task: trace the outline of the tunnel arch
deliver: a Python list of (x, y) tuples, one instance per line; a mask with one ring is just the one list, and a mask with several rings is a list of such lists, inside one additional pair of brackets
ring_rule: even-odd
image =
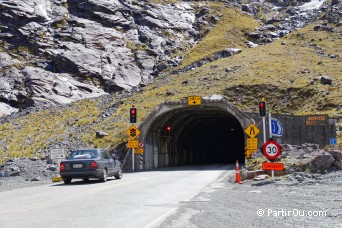
[[(165, 102), (158, 106), (145, 120), (140, 126), (141, 133), (139, 139), (145, 143), (145, 151), (143, 155), (143, 169), (151, 169), (161, 167), (193, 164), (216, 163), (231, 163), (237, 160), (244, 163), (245, 135), (243, 130), (249, 126), (254, 120), (224, 99), (215, 99), (208, 98), (202, 98), (202, 105), (188, 105), (186, 100), (175, 102)], [(171, 126), (171, 131), (169, 134), (164, 127)]]

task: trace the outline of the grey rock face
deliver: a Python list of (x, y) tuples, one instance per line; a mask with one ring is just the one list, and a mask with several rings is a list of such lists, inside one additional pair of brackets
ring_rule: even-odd
[(40, 68), (26, 67), (22, 72), (24, 76), (25, 80), (24, 82), (27, 86), (28, 90), (30, 93), (30, 99), (34, 102), (40, 102), (48, 105), (55, 103), (61, 104), (65, 104), (84, 98), (90, 98), (99, 96), (105, 94), (104, 91), (94, 86), (77, 81), (67, 74), (61, 74), (57, 75), (47, 71), (41, 70)]
[[(149, 84), (158, 74), (162, 69), (156, 70), (158, 65), (175, 66), (179, 64), (179, 59), (171, 59), (175, 52), (192, 46), (198, 38), (198, 32), (195, 27), (199, 25), (193, 7), (188, 2), (182, 2), (166, 5), (154, 4), (143, 1), (71, 0), (34, 0), (30, 1), (16, 0), (5, 0), (0, 2), (0, 26), (1, 30), (0, 41), (5, 41), (10, 48), (21, 48), (21, 53), (14, 58), (8, 54), (0, 53), (0, 62), (1, 78), (7, 83), (1, 83), (0, 96), (4, 103), (18, 109), (30, 106), (42, 106), (57, 104), (64, 104), (82, 98), (99, 96), (107, 92), (115, 92), (121, 90), (131, 90), (136, 87)], [(7, 114), (11, 112), (7, 108), (1, 107), (2, 113)], [(15, 65), (29, 66), (22, 70)]]
[[(42, 106), (58, 104), (66, 104), (80, 99), (97, 97), (106, 94), (103, 90), (89, 84), (78, 81), (69, 74), (57, 74), (35, 67), (25, 67), (22, 71), (15, 68), (10, 68), (4, 71), (3, 77), (4, 82), (0, 87), (0, 98), (8, 103), (21, 108), (38, 105), (38, 106)], [(5, 103), (0, 103), (0, 111), (3, 115), (18, 111)]]
[(18, 109), (13, 108), (7, 104), (0, 102), (0, 117), (8, 115), (10, 115), (10, 114), (18, 111)]

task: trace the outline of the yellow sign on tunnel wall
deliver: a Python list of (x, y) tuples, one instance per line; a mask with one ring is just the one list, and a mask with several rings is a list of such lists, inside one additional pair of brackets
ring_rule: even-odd
[(201, 103), (201, 96), (188, 96), (188, 105), (200, 105)]

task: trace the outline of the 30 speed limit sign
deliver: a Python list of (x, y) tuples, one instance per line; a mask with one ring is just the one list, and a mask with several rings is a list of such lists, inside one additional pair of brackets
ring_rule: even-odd
[(281, 147), (275, 140), (271, 139), (269, 139), (263, 146), (263, 153), (266, 158), (271, 161), (272, 161), (276, 160), (281, 153)]

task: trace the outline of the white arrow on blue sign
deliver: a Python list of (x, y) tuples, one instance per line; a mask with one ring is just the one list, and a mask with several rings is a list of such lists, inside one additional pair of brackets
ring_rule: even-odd
[(336, 145), (337, 143), (337, 142), (336, 138), (331, 138), (330, 141), (330, 145)]
[(271, 128), (272, 132), (272, 136), (281, 137), (283, 133), (283, 128), (280, 121), (274, 118), (271, 118), (271, 122), (272, 130)]

